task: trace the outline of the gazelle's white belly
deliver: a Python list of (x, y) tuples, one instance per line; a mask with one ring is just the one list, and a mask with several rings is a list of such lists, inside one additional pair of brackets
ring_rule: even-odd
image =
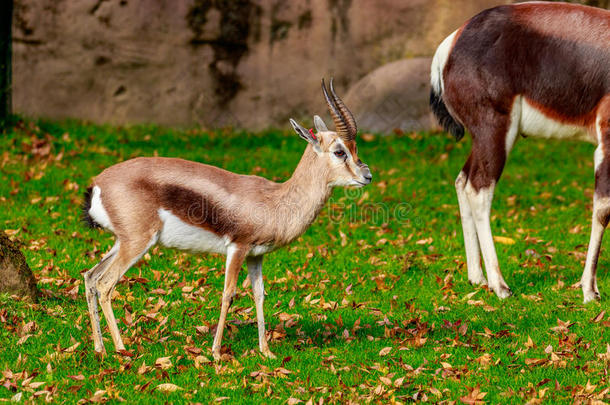
[(597, 144), (597, 139), (589, 131), (586, 127), (566, 124), (558, 121), (548, 116), (531, 104), (524, 98), (524, 97), (520, 97), (522, 101), (519, 131), (522, 135), (544, 138), (568, 139), (581, 140)]
[(188, 224), (169, 211), (164, 209), (159, 209), (158, 213), (163, 225), (159, 237), (159, 243), (164, 246), (169, 247), (196, 252), (206, 252), (226, 254), (228, 247), (231, 243), (228, 237), (221, 237), (214, 233), (198, 227)]
[[(164, 209), (159, 209), (158, 213), (163, 225), (159, 235), (159, 243), (164, 246), (184, 250), (203, 253), (208, 252), (213, 253), (217, 253), (226, 255), (232, 242), (228, 236), (220, 236), (214, 233), (193, 225), (187, 224), (171, 212)], [(256, 245), (251, 248), (249, 256), (258, 256), (269, 252), (275, 250), (275, 246), (265, 245)]]

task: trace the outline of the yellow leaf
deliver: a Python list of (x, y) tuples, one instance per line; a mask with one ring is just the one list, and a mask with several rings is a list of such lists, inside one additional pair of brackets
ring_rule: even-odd
[(498, 236), (494, 236), (493, 238), (495, 242), (508, 245), (512, 245), (516, 243), (514, 239), (508, 237)]

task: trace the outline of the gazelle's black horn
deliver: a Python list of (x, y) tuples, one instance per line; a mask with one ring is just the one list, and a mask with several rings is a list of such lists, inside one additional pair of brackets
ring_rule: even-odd
[[(336, 132), (342, 137), (347, 138), (348, 132), (348, 128), (347, 124), (344, 120), (340, 111), (335, 104), (333, 100), (329, 95), (323, 78), (322, 81), (322, 90), (330, 113), (335, 125)], [(331, 87), (332, 85), (332, 78), (331, 80)]]
[(335, 93), (333, 84), (333, 80), (331, 77), (330, 84), (330, 91), (334, 102), (346, 126), (347, 130), (346, 135), (344, 136), (346, 140), (355, 140), (357, 132), (357, 125), (353, 116), (353, 115), (340, 98)]

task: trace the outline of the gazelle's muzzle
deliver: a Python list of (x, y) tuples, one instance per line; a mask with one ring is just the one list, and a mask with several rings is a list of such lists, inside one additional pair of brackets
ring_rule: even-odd
[(359, 165), (361, 172), (361, 174), (364, 180), (363, 185), (370, 184), (372, 180), (372, 175), (369, 166), (364, 163), (359, 164)]

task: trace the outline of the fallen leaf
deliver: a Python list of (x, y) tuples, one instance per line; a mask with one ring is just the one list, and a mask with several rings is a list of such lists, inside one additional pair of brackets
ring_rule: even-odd
[(392, 349), (392, 347), (386, 347), (382, 349), (381, 349), (379, 353), (380, 356), (385, 356), (390, 353), (390, 352)]
[(511, 245), (515, 244), (516, 243), (514, 239), (508, 237), (498, 236), (494, 236), (493, 238), (495, 242), (502, 244)]
[(182, 388), (174, 384), (170, 383), (164, 383), (156, 386), (155, 389), (164, 392), (174, 392), (178, 390), (181, 390)]

